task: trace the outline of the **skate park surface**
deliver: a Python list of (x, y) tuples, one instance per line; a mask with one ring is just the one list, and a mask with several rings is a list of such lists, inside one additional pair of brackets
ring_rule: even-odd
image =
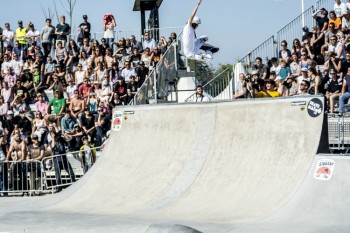
[[(321, 136), (324, 113), (312, 117), (308, 111), (308, 105), (315, 97), (288, 98), (214, 103), (192, 103), (177, 105), (130, 106), (114, 110), (114, 114), (119, 112), (123, 114), (120, 131), (112, 131), (108, 142), (100, 159), (83, 178), (62, 192), (51, 196), (14, 198), (0, 198), (0, 229), (4, 232), (87, 232), (156, 233), (181, 232), (226, 233), (285, 232), (289, 233), (340, 232), (350, 232), (350, 203), (349, 199), (350, 187), (349, 175), (350, 163), (348, 157), (317, 154)], [(315, 172), (320, 160), (328, 159), (334, 161), (334, 169), (329, 180), (320, 180), (315, 178)], [(318, 98), (322, 103), (323, 98)]]

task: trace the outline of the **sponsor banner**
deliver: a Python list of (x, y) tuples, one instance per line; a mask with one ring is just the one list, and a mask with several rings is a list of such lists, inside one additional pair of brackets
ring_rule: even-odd
[(323, 104), (321, 100), (317, 98), (314, 98), (310, 100), (307, 107), (308, 114), (312, 117), (317, 117), (322, 114), (323, 108)]
[(124, 111), (124, 114), (127, 115), (133, 115), (134, 113), (134, 111), (131, 111), (127, 110), (129, 111)]
[(334, 160), (330, 159), (322, 159), (318, 161), (315, 171), (314, 176), (315, 179), (326, 181), (331, 179), (332, 177), (335, 164)]
[(115, 111), (113, 114), (112, 125), (112, 130), (114, 131), (118, 131), (120, 130), (122, 126), (123, 116), (123, 112), (119, 111)]
[(291, 103), (291, 106), (299, 106), (306, 105), (306, 101), (295, 101)]

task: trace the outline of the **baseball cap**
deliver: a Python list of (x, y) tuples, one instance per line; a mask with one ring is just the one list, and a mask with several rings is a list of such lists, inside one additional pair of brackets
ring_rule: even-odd
[(35, 135), (32, 136), (32, 140), (38, 140), (38, 135), (33, 134)]
[(19, 19), (18, 24), (22, 24), (24, 23), (20, 20)]
[(331, 69), (329, 73), (331, 74), (332, 73), (336, 73), (334, 69)]
[(13, 115), (14, 114), (12, 110), (9, 110), (7, 113), (7, 115)]
[(83, 15), (83, 19), (87, 19), (88, 18), (87, 15)]
[(270, 74), (271, 75), (276, 75), (276, 72), (275, 71), (271, 71)]
[(305, 26), (301, 29), (304, 31), (309, 31), (309, 28), (306, 26)]
[(302, 68), (301, 69), (302, 72), (307, 72), (309, 70), (305, 67), (304, 67)]

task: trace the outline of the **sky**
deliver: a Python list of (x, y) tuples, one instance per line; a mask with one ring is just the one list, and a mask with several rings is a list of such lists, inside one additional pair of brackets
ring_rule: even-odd
[[(215, 67), (218, 63), (225, 64), (233, 64), (239, 58), (243, 57), (260, 44), (296, 17), (301, 13), (301, 0), (203, 0), (197, 14), (201, 19), (202, 23), (197, 30), (197, 36), (203, 35), (207, 35), (210, 40), (207, 42), (220, 48), (220, 50), (214, 57), (212, 63)], [(82, 15), (87, 14), (92, 27), (93, 32), (102, 32), (102, 18), (105, 13), (111, 13), (115, 16), (117, 23), (116, 31), (135, 29), (141, 28), (140, 12), (133, 12), (134, 0), (78, 0), (74, 9), (73, 26), (77, 27), (82, 21)], [(60, 3), (60, 0), (12, 0), (1, 3), (2, 9), (0, 16), (0, 26), (4, 27), (5, 22), (9, 22), (13, 31), (17, 26), (18, 20), (22, 20), (25, 25), (30, 21), (39, 29), (44, 26), (45, 18), (41, 6), (46, 10), (49, 8), (54, 9), (53, 1), (55, 1), (60, 15), (67, 15)], [(160, 27), (171, 27), (184, 26), (198, 0), (164, 0), (159, 10), (160, 16)], [(317, 1), (311, 0), (305, 0), (305, 10)], [(57, 25), (57, 19), (53, 18), (53, 25)], [(67, 5), (67, 0), (61, 0), (64, 5)], [(166, 34), (166, 39), (170, 36)]]

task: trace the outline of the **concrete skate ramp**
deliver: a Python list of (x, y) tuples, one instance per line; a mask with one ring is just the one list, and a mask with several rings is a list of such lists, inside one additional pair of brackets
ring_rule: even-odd
[[(88, 174), (81, 180), (63, 192), (52, 197), (33, 199), (0, 198), (0, 226), (3, 230), (34, 232), (163, 232), (274, 232), (283, 231), (285, 224), (293, 223), (292, 219), (315, 220), (321, 215), (309, 216), (303, 210), (314, 204), (317, 212), (320, 190), (318, 186), (311, 186), (316, 182), (310, 175), (314, 170), (315, 156), (320, 139), (323, 114), (311, 116), (306, 107), (313, 98), (302, 98), (246, 101), (158, 106), (141, 106), (118, 109), (125, 113), (120, 131), (112, 132), (110, 140), (103, 152), (103, 156)], [(349, 201), (342, 207), (331, 198), (329, 207), (346, 208), (346, 211), (335, 211), (331, 219), (338, 219), (339, 215), (348, 217)], [(316, 232), (302, 224), (297, 232)], [(17, 225), (13, 219), (22, 218), (23, 224)], [(167, 231), (158, 225), (167, 223)], [(320, 218), (319, 223), (324, 226), (325, 220)], [(335, 185), (327, 193), (339, 187)]]

